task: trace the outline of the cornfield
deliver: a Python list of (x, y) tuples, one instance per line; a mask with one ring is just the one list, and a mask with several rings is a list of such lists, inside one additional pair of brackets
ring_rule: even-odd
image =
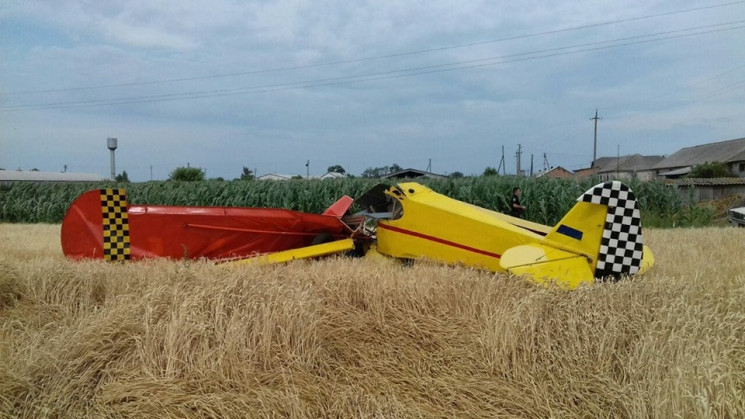
[[(126, 188), (129, 203), (142, 204), (191, 206), (230, 206), (283, 208), (319, 214), (344, 194), (356, 199), (380, 181), (371, 179), (352, 178), (328, 180), (259, 181), (152, 182), (120, 184), (115, 186)], [(513, 187), (518, 186), (523, 190), (523, 201), (528, 208), (526, 218), (547, 225), (555, 225), (574, 204), (577, 198), (594, 184), (590, 181), (578, 182), (571, 180), (537, 179), (492, 176), (449, 179), (416, 179), (421, 183), (446, 196), (486, 208), (502, 212), (507, 212)], [(75, 198), (87, 190), (112, 187), (113, 183), (91, 184), (33, 184), (16, 183), (0, 187), (0, 222), (59, 223)], [(704, 225), (712, 221), (711, 211), (685, 208), (676, 190), (659, 182), (631, 182), (648, 226), (685, 225)]]

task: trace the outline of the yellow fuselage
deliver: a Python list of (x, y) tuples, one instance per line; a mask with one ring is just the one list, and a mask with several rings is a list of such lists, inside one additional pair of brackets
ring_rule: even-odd
[(551, 231), (549, 227), (519, 219), (471, 205), (436, 193), (430, 189), (417, 183), (403, 183), (398, 185), (403, 194), (392, 188), (388, 194), (400, 203), (403, 211), (401, 218), (378, 222), (377, 237), (377, 251), (393, 257), (413, 259), (426, 258), (453, 264), (464, 264), (469, 266), (480, 267), (495, 271), (505, 271), (500, 265), (500, 258), (506, 250), (516, 246), (542, 242), (545, 234)]

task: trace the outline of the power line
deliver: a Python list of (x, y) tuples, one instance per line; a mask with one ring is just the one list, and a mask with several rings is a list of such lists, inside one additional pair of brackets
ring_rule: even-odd
[[(622, 109), (641, 104), (651, 102), (652, 100), (661, 99), (675, 94), (684, 89), (688, 89), (702, 85), (708, 82), (719, 78), (727, 74), (732, 73), (745, 67), (745, 64), (743, 64), (716, 74), (695, 82), (686, 84), (676, 91), (657, 95), (655, 96), (606, 107), (606, 111), (609, 109), (613, 110), (618, 109)], [(743, 83), (743, 81), (739, 81), (724, 86), (712, 92), (705, 93), (705, 94), (697, 99), (686, 101), (680, 100), (673, 103), (675, 104), (686, 104), (691, 103), (728, 92), (730, 88), (738, 86)]]
[(3, 95), (18, 95), (88, 90), (109, 88), (138, 86), (200, 80), (241, 76), (293, 70), (314, 68), (345, 64), (357, 63), (430, 53), (489, 44), (537, 37), (630, 22), (688, 13), (745, 3), (745, 0), (737, 1), (674, 11), (607, 21), (588, 24), (553, 30), (482, 41), (411, 51), (377, 56), (304, 65), (289, 66), (241, 72), (218, 74), (178, 78), (91, 86), (86, 86), (52, 89), (7, 92)]
[(741, 80), (730, 84), (718, 89), (711, 92), (706, 93), (700, 96), (687, 100), (675, 102), (674, 101), (673, 105), (685, 105), (697, 102), (711, 98), (717, 96), (731, 92), (734, 88), (739, 87), (745, 85), (745, 80)]
[[(39, 104), (1, 106), (0, 111), (16, 111), (42, 109), (56, 109), (92, 106), (109, 106), (130, 104), (229, 96), (256, 93), (264, 93), (282, 90), (319, 87), (422, 75), (474, 68), (539, 59), (626, 46), (694, 36), (744, 28), (745, 25), (731, 26), (745, 23), (745, 20), (736, 21), (702, 26), (595, 42), (493, 57), (418, 67), (308, 81), (292, 82), (232, 89), (224, 89), (186, 92), (144, 96), (107, 99), (97, 99)], [(681, 33), (688, 31), (699, 31), (690, 33)], [(718, 28), (720, 29), (703, 30), (703, 29)]]

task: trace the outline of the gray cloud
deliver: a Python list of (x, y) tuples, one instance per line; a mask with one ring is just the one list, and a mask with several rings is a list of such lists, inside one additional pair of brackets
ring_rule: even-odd
[[(740, 29), (686, 37), (612, 47), (604, 42), (698, 26), (709, 26), (734, 21), (745, 12), (743, 4), (531, 36), (560, 29), (701, 7), (694, 2), (659, 4), (647, 2), (465, 2), (311, 2), (298, 0), (277, 2), (27, 1), (5, 5), (0, 27), (13, 28), (0, 48), (0, 92), (38, 92), (0, 96), (0, 167), (52, 170), (66, 164), (107, 175), (106, 136), (120, 137), (119, 164), (136, 180), (150, 179), (150, 165), (160, 179), (178, 165), (191, 164), (207, 168), (209, 176), (236, 177), (244, 165), (266, 172), (302, 173), (307, 159), (317, 174), (336, 163), (357, 174), (368, 167), (392, 164), (424, 168), (432, 158), (434, 171), (481, 173), (486, 166), (497, 166), (504, 145), (509, 170), (514, 170), (514, 156), (518, 143), (538, 161), (546, 153), (552, 164), (575, 169), (589, 165), (592, 152), (592, 124), (589, 118), (600, 108), (600, 151), (614, 156), (621, 143), (622, 153), (669, 154), (687, 145), (741, 137), (745, 128), (742, 98), (745, 76)], [(34, 142), (45, 139), (49, 152), (37, 153)]]

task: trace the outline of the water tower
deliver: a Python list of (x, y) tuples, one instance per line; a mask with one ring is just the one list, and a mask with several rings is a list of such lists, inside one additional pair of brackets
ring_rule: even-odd
[(107, 140), (107, 146), (110, 151), (111, 180), (116, 180), (115, 165), (115, 151), (117, 147), (117, 138), (108, 137)]

